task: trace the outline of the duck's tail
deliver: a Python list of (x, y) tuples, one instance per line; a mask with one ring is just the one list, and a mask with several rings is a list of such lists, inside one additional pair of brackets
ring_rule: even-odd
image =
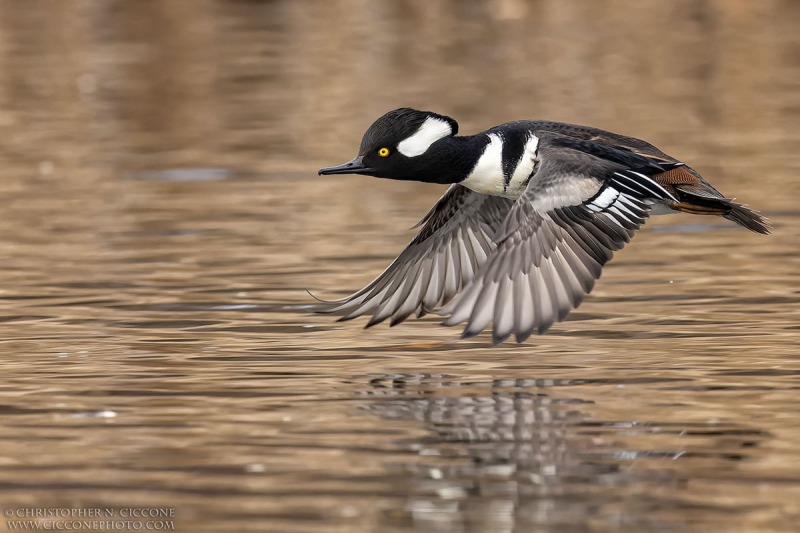
[(770, 221), (758, 212), (743, 204), (736, 202), (735, 198), (727, 198), (702, 178), (699, 173), (687, 165), (682, 165), (653, 177), (657, 182), (674, 194), (677, 201), (667, 202), (668, 206), (675, 210), (698, 214), (718, 215), (734, 222), (754, 232), (762, 234), (770, 234), (772, 229)]
[(767, 235), (771, 233), (773, 227), (769, 220), (758, 212), (746, 205), (737, 203), (730, 199), (729, 204), (730, 211), (726, 214), (722, 216), (727, 219), (730, 220), (754, 232)]
[(669, 207), (676, 210), (697, 214), (706, 214), (719, 215), (740, 225), (751, 231), (762, 234), (770, 234), (773, 226), (768, 219), (748, 206), (737, 202), (732, 198), (716, 197), (703, 190), (703, 192), (679, 185), (675, 187), (679, 201), (668, 203)]

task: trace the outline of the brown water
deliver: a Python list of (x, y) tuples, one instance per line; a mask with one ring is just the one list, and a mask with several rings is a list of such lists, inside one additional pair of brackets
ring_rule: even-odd
[[(174, 508), (176, 531), (364, 532), (689, 531), (796, 531), (800, 522), (800, 213), (796, 204), (800, 191), (800, 2), (786, 1), (404, 1), (25, 1), (0, 0), (0, 370), (0, 508)], [(466, 342), (432, 318), (363, 331), (363, 320), (341, 324), (297, 309), (310, 301), (306, 287), (331, 297), (360, 287), (388, 263), (413, 234), (408, 230), (436, 200), (443, 187), (351, 177), (316, 177), (316, 168), (352, 158), (364, 129), (378, 115), (403, 104), (452, 114), (467, 133), (515, 118), (546, 118), (590, 124), (646, 138), (696, 167), (723, 191), (763, 210), (777, 226), (770, 238), (748, 233), (723, 220), (686, 216), (656, 218), (609, 266), (594, 292), (570, 319), (524, 345), (491, 346), (486, 335)]]

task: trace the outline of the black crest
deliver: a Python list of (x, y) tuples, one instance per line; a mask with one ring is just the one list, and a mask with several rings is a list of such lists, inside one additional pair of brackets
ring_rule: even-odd
[(417, 131), (427, 118), (432, 117), (443, 120), (449, 123), (452, 129), (452, 136), (458, 133), (458, 123), (452, 118), (429, 111), (421, 111), (409, 108), (399, 108), (385, 114), (375, 121), (365, 133), (362, 139), (360, 153), (364, 153), (379, 144), (391, 141), (395, 144), (412, 135)]

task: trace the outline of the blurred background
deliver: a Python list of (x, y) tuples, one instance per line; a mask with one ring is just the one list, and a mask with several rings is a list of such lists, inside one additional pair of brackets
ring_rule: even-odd
[[(800, 434), (797, 425), (800, 211), (800, 2), (793, 0), (470, 0), (0, 0), (0, 370), (2, 507), (172, 507), (179, 531), (791, 531), (800, 519)], [(402, 105), (452, 115), (466, 134), (514, 119), (547, 119), (591, 125), (646, 139), (700, 171), (716, 187), (767, 214), (777, 229), (771, 237), (750, 234), (723, 220), (684, 215), (655, 219), (609, 267), (594, 292), (570, 320), (524, 346), (489, 347), (486, 337), (456, 344), (458, 332), (428, 319), (369, 330), (297, 311), (309, 287), (328, 297), (359, 289), (397, 254), (444, 187), (349, 176), (317, 177), (316, 169), (352, 159), (367, 127), (380, 115)]]
[[(173, 0), (113, 1), (79, 0), (64, 2), (36, 0), (21, 6), (16, 2), (0, 3), (3, 154), (10, 164), (48, 162), (64, 170), (96, 162), (112, 163), (123, 169), (186, 165), (266, 172), (293, 169), (311, 173), (321, 163), (349, 156), (356, 149), (363, 130), (384, 111), (402, 106), (434, 109), (458, 119), (466, 133), (511, 119), (542, 118), (590, 124), (647, 138), (688, 159), (701, 161), (710, 176), (758, 191), (773, 187), (794, 187), (787, 178), (797, 167), (784, 156), (797, 146), (797, 97), (800, 53), (795, 32), (800, 6), (790, 0), (755, 2), (713, 0), (562, 2), (553, 0), (401, 1), (334, 0), (329, 2)], [(780, 202), (791, 194), (766, 196), (766, 200)]]

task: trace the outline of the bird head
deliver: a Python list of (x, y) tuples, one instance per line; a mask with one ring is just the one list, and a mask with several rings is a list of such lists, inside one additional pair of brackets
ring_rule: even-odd
[(436, 113), (405, 108), (400, 108), (387, 113), (375, 121), (364, 134), (358, 154), (354, 159), (341, 165), (320, 169), (319, 175), (344, 174), (361, 174), (384, 178), (404, 180), (433, 181), (426, 178), (426, 171), (437, 156), (430, 147), (446, 138), (454, 136), (458, 130), (458, 123), (451, 118)]

